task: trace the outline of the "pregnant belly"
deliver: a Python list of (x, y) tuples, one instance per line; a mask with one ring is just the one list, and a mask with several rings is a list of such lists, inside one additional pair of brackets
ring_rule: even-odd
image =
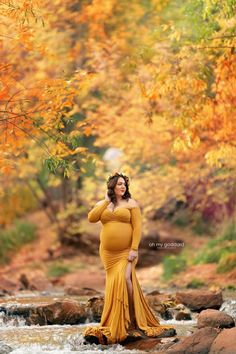
[(104, 223), (102, 230), (101, 229), (100, 239), (102, 247), (106, 250), (111, 251), (119, 251), (124, 250), (130, 247), (132, 242), (132, 228), (131, 224), (127, 223), (117, 222), (109, 222), (105, 224)]

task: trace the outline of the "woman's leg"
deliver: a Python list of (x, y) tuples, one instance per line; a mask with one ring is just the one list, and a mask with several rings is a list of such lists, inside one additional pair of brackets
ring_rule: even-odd
[(128, 294), (129, 304), (129, 310), (131, 323), (130, 326), (131, 328), (135, 328), (135, 313), (134, 308), (133, 293), (132, 278), (132, 274), (131, 269), (132, 263), (130, 262), (128, 262), (128, 264), (126, 268), (126, 281)]

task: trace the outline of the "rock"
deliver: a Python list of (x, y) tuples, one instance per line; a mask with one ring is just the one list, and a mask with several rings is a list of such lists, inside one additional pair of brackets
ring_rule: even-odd
[(175, 336), (177, 333), (175, 329), (176, 328), (170, 328), (168, 329), (167, 329), (157, 336), (154, 338), (166, 338)]
[(234, 327), (235, 325), (234, 319), (229, 315), (221, 311), (216, 310), (212, 309), (202, 310), (198, 317), (197, 324), (198, 328), (209, 327), (229, 328)]
[(22, 285), (22, 289), (29, 289), (30, 282), (29, 281), (28, 276), (27, 278), (26, 274), (21, 274), (19, 280)]
[(151, 351), (152, 354), (166, 354), (168, 349), (174, 345), (172, 344), (176, 344), (175, 343), (179, 342), (179, 338), (175, 337), (176, 338), (165, 338), (160, 340), (162, 341), (158, 344), (157, 344), (155, 349), (157, 349), (157, 351)]
[(187, 310), (186, 306), (184, 306), (184, 305), (180, 303), (181, 304), (177, 304), (175, 307), (176, 310)]
[(85, 296), (86, 295), (94, 295), (101, 294), (100, 292), (94, 289), (85, 287), (81, 288), (77, 287), (72, 287), (70, 286), (65, 289), (66, 294), (71, 295)]
[(53, 286), (53, 284), (46, 278), (40, 275), (36, 275), (33, 279), (29, 279), (27, 275), (23, 273), (20, 276), (19, 281), (21, 285), (20, 288), (22, 290), (26, 290), (24, 289), (35, 291), (39, 291), (52, 290)]
[(213, 342), (219, 333), (217, 329), (209, 327), (205, 327), (205, 328), (200, 329), (195, 332), (191, 335), (182, 339), (177, 343), (172, 346), (166, 352), (166, 353), (175, 354), (208, 354), (208, 353)]
[(5, 309), (1, 306), (0, 310), (4, 311), (8, 316), (21, 316), (25, 318), (27, 325), (39, 325), (62, 324), (74, 324), (85, 323), (89, 315), (88, 311), (84, 305), (80, 304), (76, 301), (68, 299), (65, 299), (51, 304), (43, 305), (35, 305), (25, 306), (19, 305), (9, 308)]
[(6, 345), (5, 344), (0, 342), (0, 354), (7, 354), (13, 351), (13, 350), (10, 346)]
[(103, 309), (104, 305), (104, 296), (100, 296), (98, 297), (94, 297), (89, 299), (87, 303), (87, 307), (89, 311), (90, 315), (90, 317), (91, 321), (100, 322)]
[(183, 320), (191, 320), (192, 318), (190, 310), (182, 304), (179, 304), (174, 307), (169, 309), (170, 312), (172, 316), (172, 318), (176, 318), (175, 319), (180, 321)]
[(179, 321), (186, 320), (190, 320), (192, 319), (191, 316), (190, 312), (186, 310), (182, 310), (178, 312), (177, 313), (175, 317), (175, 319)]
[(3, 293), (11, 295), (17, 290), (19, 289), (19, 288), (18, 284), (2, 276), (0, 278), (0, 291)]
[[(26, 319), (26, 325), (36, 325), (65, 324), (75, 324), (84, 323), (87, 321), (92, 321), (100, 316), (101, 318), (101, 314), (103, 306), (103, 299), (91, 302), (86, 304), (77, 302), (77, 301), (69, 299), (65, 299), (56, 302), (43, 305), (33, 304), (25, 306), (26, 305), (19, 304), (16, 306), (7, 307), (3, 305), (0, 306), (0, 311), (4, 312), (8, 317), (15, 316), (20, 316)], [(95, 314), (93, 316), (93, 310)]]
[(200, 311), (208, 308), (219, 309), (223, 302), (222, 293), (221, 291), (217, 292), (213, 292), (206, 290), (189, 290), (187, 291), (182, 291), (176, 292), (176, 301), (182, 304), (183, 304), (189, 308), (194, 311)]
[(158, 313), (162, 318), (166, 320), (174, 318), (173, 317), (168, 309), (176, 305), (175, 300), (174, 298), (168, 295), (164, 295), (162, 294), (160, 295), (147, 295), (146, 297), (147, 301), (154, 311)]
[(231, 354), (236, 353), (236, 327), (229, 329), (223, 329), (221, 333), (216, 337), (212, 344), (210, 348), (209, 354)]
[(38, 308), (34, 309), (31, 309), (28, 316), (26, 318), (26, 324), (29, 325), (38, 325), (43, 326), (48, 324), (47, 321), (47, 319), (42, 310), (39, 306)]
[(175, 295), (171, 294), (159, 293), (157, 291), (153, 291), (153, 292), (147, 294), (146, 296), (147, 300), (150, 296), (150, 299), (155, 299), (156, 301), (168, 303), (171, 302), (171, 303), (175, 303), (176, 300)]
[(149, 338), (142, 338), (134, 341), (134, 340), (132, 341), (130, 337), (130, 341), (132, 342), (125, 344), (123, 344), (126, 349), (133, 350), (138, 350), (149, 351), (154, 348), (159, 344), (161, 343), (161, 339)]
[(82, 305), (76, 301), (68, 299), (63, 299), (65, 300), (55, 302), (55, 303), (44, 306), (38, 307), (36, 314), (37, 314), (46, 319), (46, 324), (73, 324), (84, 323), (87, 318), (87, 314), (85, 306)]
[(158, 290), (154, 290), (152, 291), (148, 293), (147, 292), (147, 296), (150, 295), (159, 295), (162, 293)]
[(41, 276), (37, 276), (32, 280), (30, 281), (29, 285), (29, 289), (35, 291), (39, 291), (52, 290), (53, 288), (53, 284), (46, 278)]

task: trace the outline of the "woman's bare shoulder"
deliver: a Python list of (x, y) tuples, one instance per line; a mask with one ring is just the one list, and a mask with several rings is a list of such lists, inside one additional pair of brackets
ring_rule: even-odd
[(103, 203), (104, 203), (105, 199), (99, 201), (94, 205), (99, 205)]
[(138, 202), (134, 199), (130, 198), (129, 201), (129, 206), (132, 207), (139, 207), (139, 206)]

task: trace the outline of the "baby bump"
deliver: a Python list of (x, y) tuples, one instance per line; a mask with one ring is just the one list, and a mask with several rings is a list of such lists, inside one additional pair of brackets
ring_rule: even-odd
[(112, 251), (117, 251), (126, 249), (130, 247), (132, 242), (132, 227), (130, 223), (116, 222), (106, 222), (108, 223), (104, 224), (102, 230), (101, 229), (100, 239), (102, 246), (105, 250)]

